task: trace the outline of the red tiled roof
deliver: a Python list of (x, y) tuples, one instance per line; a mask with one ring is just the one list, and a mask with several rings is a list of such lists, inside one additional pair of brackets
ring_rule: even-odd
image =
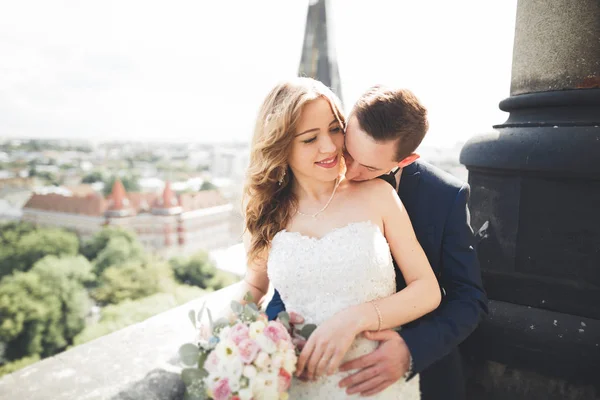
[(179, 196), (179, 200), (184, 212), (189, 211), (218, 206), (228, 204), (228, 202), (222, 195), (219, 191), (215, 190), (210, 190), (206, 191), (201, 191), (197, 193), (185, 193)]
[(106, 209), (106, 200), (99, 195), (95, 194), (91, 194), (87, 196), (65, 196), (57, 194), (33, 194), (22, 208), (36, 209), (45, 211), (71, 213), (92, 216), (102, 216)]
[(167, 181), (165, 187), (161, 196), (157, 197), (154, 203), (154, 207), (159, 208), (167, 209), (179, 206), (179, 201), (175, 195), (172, 191), (170, 182)]

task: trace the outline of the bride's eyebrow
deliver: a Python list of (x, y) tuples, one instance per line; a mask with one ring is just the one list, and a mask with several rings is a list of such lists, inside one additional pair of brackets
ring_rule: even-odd
[(305, 131), (297, 134), (294, 136), (297, 137), (303, 135), (307, 133), (316, 132), (314, 131), (319, 131), (319, 128), (312, 128), (310, 129)]
[[(298, 136), (317, 131), (319, 131), (319, 128), (313, 128), (309, 129), (300, 133), (296, 134), (295, 137), (299, 137)], [(338, 123), (337, 119), (335, 119), (331, 122), (330, 122), (329, 126), (334, 125), (332, 124)]]

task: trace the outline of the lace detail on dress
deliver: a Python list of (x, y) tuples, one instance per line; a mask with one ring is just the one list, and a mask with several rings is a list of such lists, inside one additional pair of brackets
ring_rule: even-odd
[[(395, 270), (387, 241), (377, 225), (369, 221), (364, 221), (349, 224), (331, 231), (321, 238), (314, 238), (295, 232), (281, 231), (276, 234), (272, 241), (268, 262), (268, 274), (271, 282), (278, 291), (288, 311), (293, 311), (303, 315), (307, 323), (321, 324), (336, 313), (348, 307), (391, 295), (395, 292)], [(318, 381), (305, 383), (295, 380), (290, 393), (290, 399), (344, 399), (348, 396), (338, 386), (339, 381), (349, 373), (337, 373)], [(420, 398), (418, 376), (407, 382), (401, 380), (382, 392), (371, 399), (398, 399), (415, 400)], [(353, 359), (373, 351), (378, 344), (358, 336), (346, 355), (345, 360)]]

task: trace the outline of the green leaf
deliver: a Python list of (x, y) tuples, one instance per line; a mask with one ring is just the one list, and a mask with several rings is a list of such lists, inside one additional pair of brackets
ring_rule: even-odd
[(204, 352), (200, 352), (198, 360), (198, 369), (202, 372), (206, 372), (204, 369), (204, 365), (209, 354), (208, 350)]
[(244, 319), (251, 321), (256, 321), (259, 315), (259, 312), (253, 308), (246, 304), (243, 309), (243, 311), (242, 315)]
[(214, 322), (213, 327), (212, 334), (216, 336), (218, 335), (221, 330), (227, 326), (229, 326), (229, 321), (225, 318), (220, 318)]
[(243, 305), (236, 301), (232, 301), (231, 304), (231, 308), (234, 313), (239, 316), (242, 313), (243, 309)]
[(307, 340), (317, 327), (315, 324), (308, 324), (304, 325), (299, 334)]
[(244, 301), (247, 303), (254, 303), (254, 301), (253, 297), (250, 292), (249, 290), (245, 295), (244, 297)]
[(201, 380), (208, 375), (205, 371), (194, 368), (184, 368), (181, 373), (182, 380), (186, 386), (191, 386)]
[(198, 359), (200, 354), (200, 350), (195, 344), (188, 343), (181, 346), (179, 350), (179, 354), (182, 361), (185, 365), (193, 366), (197, 365)]
[(197, 329), (196, 320), (196, 315), (194, 310), (190, 310), (188, 314), (189, 317), (195, 329), (196, 327)]
[(258, 306), (254, 303), (249, 303), (246, 305), (257, 312), (259, 312), (259, 310)]
[(290, 317), (289, 315), (286, 311), (283, 311), (278, 314), (277, 319), (289, 332), (291, 329), (290, 321)]

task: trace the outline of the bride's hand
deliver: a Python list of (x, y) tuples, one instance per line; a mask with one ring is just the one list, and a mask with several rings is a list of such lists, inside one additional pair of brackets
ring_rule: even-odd
[(324, 323), (317, 327), (306, 343), (298, 359), (296, 375), (301, 376), (306, 367), (307, 378), (312, 380), (322, 376), (324, 372), (330, 375), (335, 373), (341, 362), (356, 336), (361, 332), (355, 313), (351, 307), (336, 314)]

